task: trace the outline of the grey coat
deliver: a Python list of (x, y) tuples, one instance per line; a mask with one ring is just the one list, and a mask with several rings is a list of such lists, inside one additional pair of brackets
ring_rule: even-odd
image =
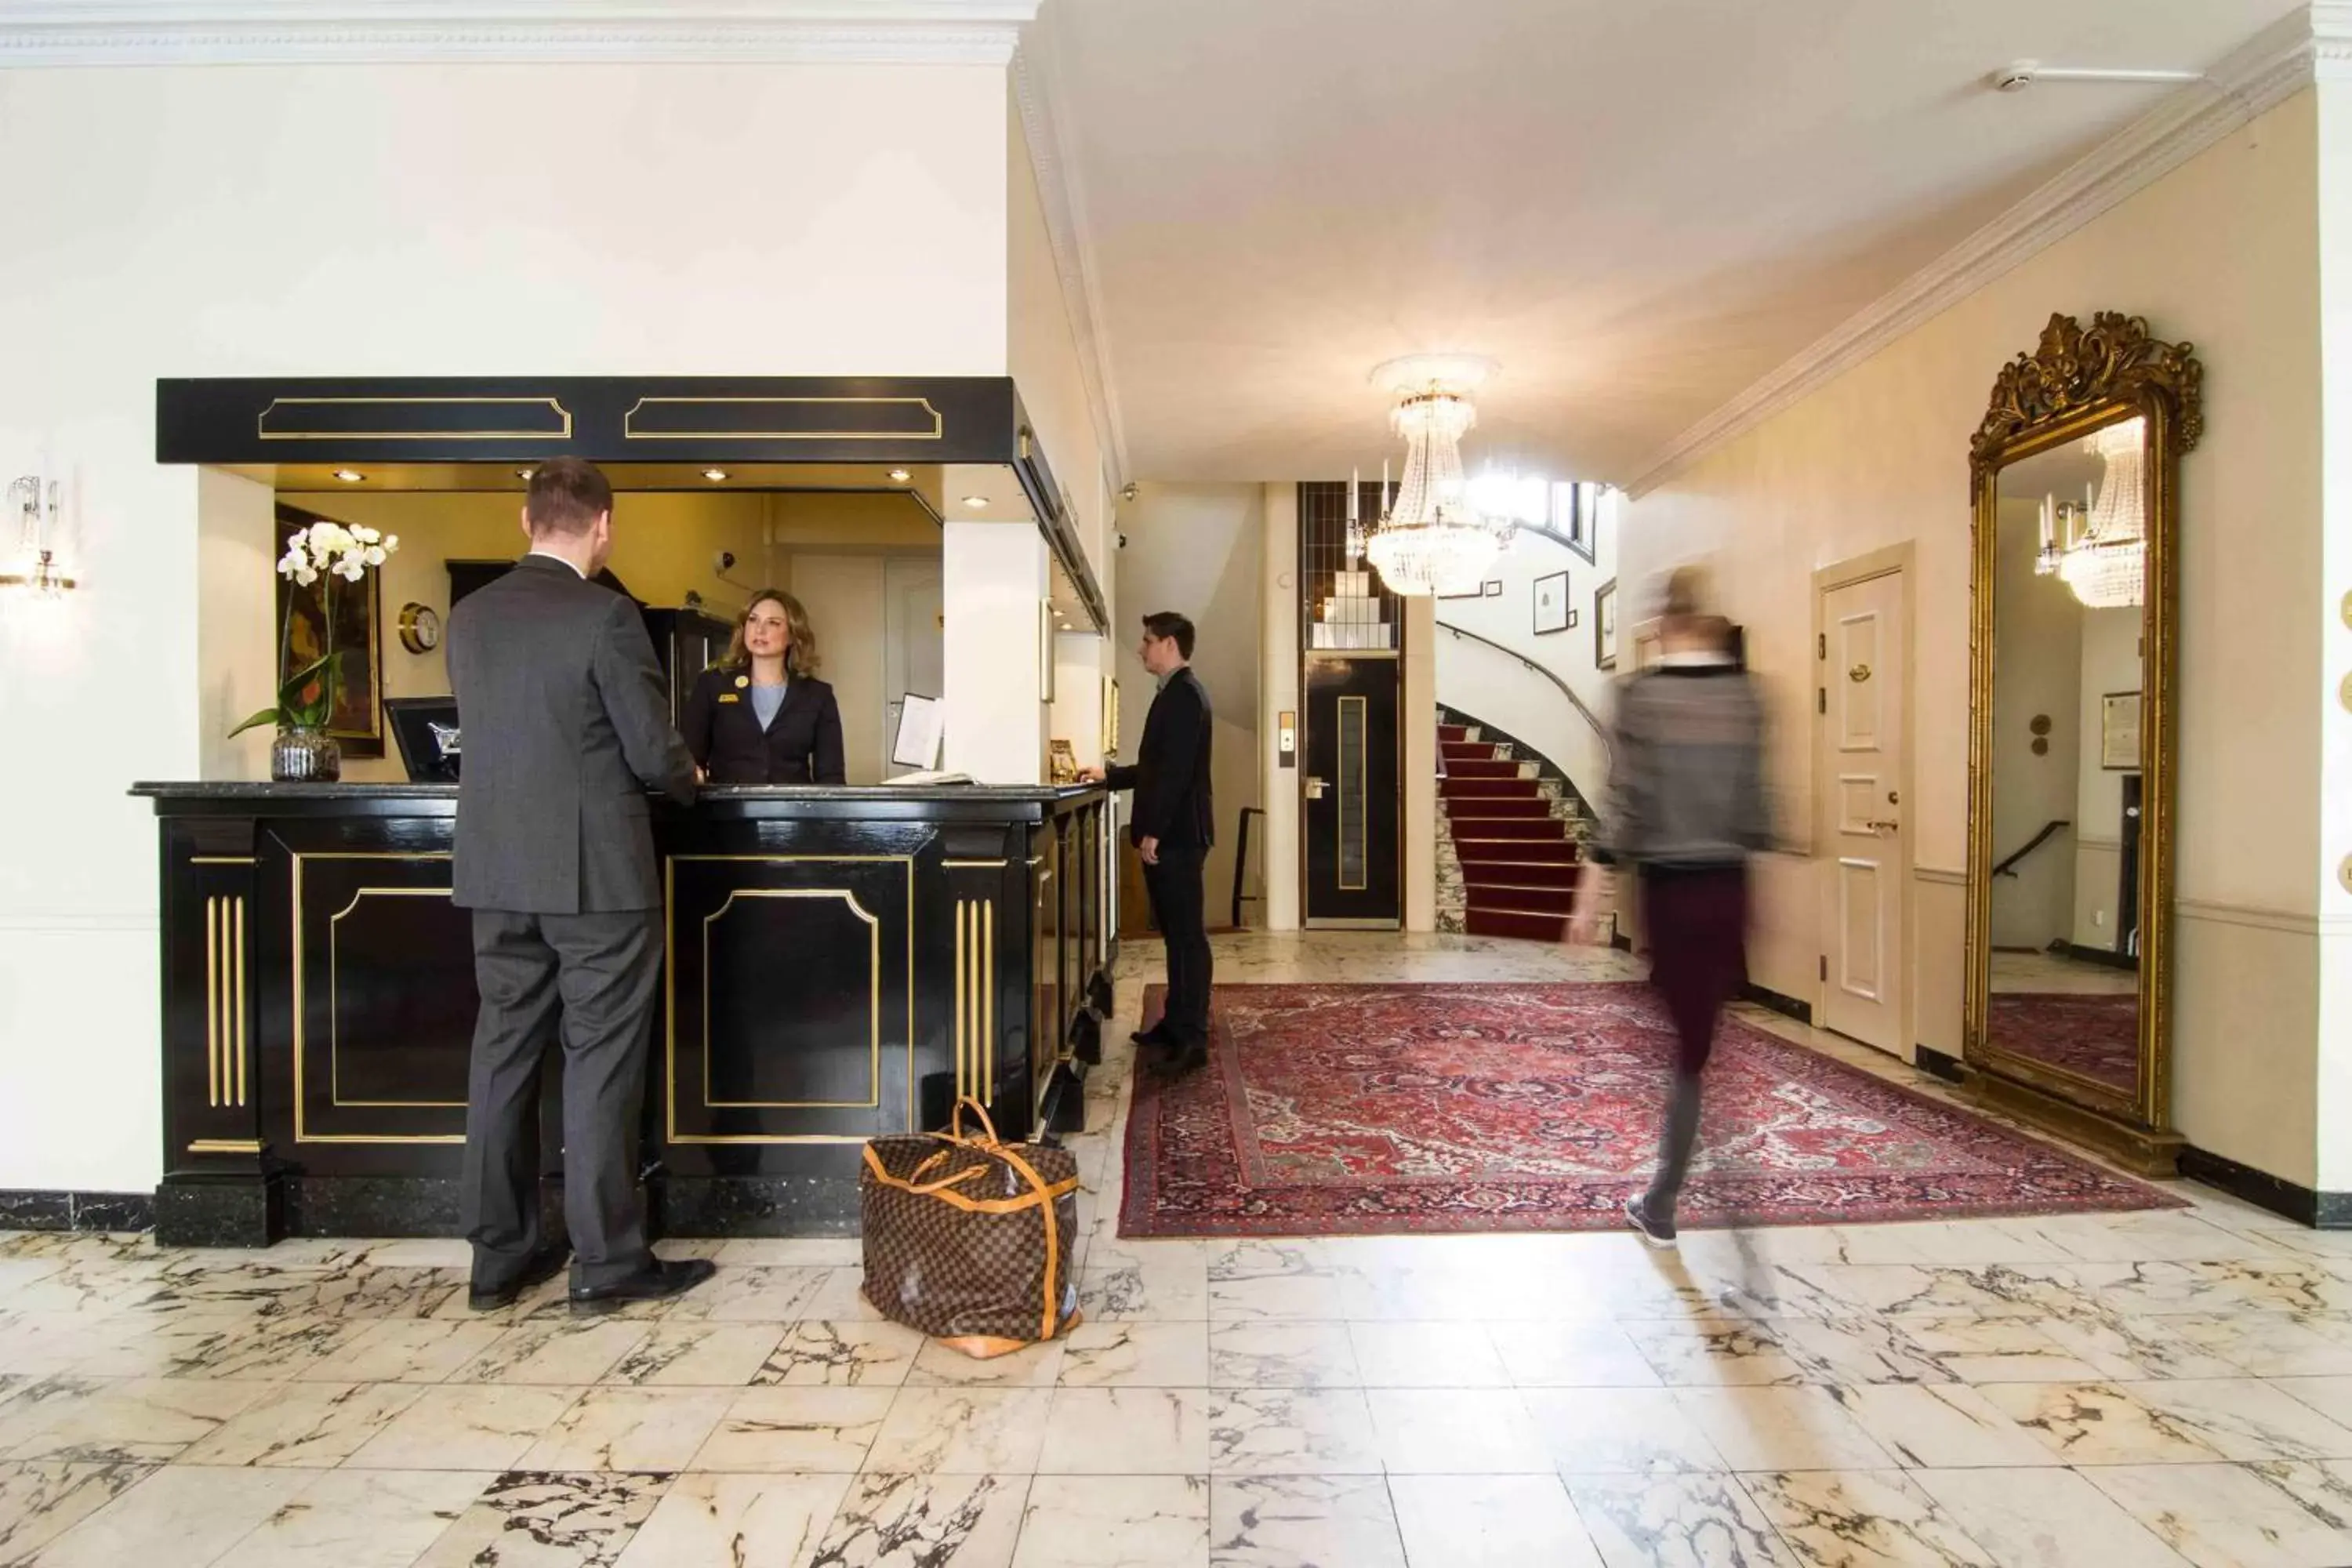
[(532, 555), (453, 608), (446, 651), (464, 745), (456, 834), (453, 900), (458, 907), (523, 913), (573, 914), (655, 909), (661, 905), (647, 789), (689, 803), (695, 788), (692, 759), (671, 724), (659, 667), (636, 605), (549, 556)]

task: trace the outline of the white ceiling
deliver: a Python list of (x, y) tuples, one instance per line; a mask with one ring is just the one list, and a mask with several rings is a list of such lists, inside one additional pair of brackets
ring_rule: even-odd
[(1395, 452), (1369, 368), (1400, 353), (1467, 351), (1500, 360), (1465, 458), (1623, 481), (1664, 445), (2177, 89), (2043, 83), (2016, 95), (1990, 91), (1985, 76), (2019, 58), (2067, 66), (2203, 69), (2292, 8), (2286, 0), (1047, 0), (1025, 46), (1049, 89), (1130, 475), (1139, 479), (1257, 480), (1338, 475)]

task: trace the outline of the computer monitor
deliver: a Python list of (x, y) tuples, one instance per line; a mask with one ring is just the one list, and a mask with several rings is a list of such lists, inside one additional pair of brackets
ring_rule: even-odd
[(461, 746), (457, 705), (453, 696), (386, 699), (383, 704), (410, 782), (423, 783), (453, 783), (458, 780)]

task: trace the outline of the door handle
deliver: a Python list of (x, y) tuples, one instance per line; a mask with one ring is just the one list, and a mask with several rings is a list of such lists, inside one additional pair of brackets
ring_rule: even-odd
[(1898, 830), (1901, 825), (1899, 821), (1885, 820), (1873, 820), (1865, 823), (1865, 827), (1874, 832)]
[(1304, 781), (1306, 798), (1309, 800), (1319, 800), (1324, 797), (1327, 785), (1326, 781), (1319, 777), (1309, 776)]

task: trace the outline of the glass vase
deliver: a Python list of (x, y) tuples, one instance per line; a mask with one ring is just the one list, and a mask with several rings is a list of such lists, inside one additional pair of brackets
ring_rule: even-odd
[(278, 783), (332, 783), (340, 780), (341, 756), (340, 744), (322, 729), (310, 726), (293, 726), (278, 731), (271, 752), (271, 778)]

